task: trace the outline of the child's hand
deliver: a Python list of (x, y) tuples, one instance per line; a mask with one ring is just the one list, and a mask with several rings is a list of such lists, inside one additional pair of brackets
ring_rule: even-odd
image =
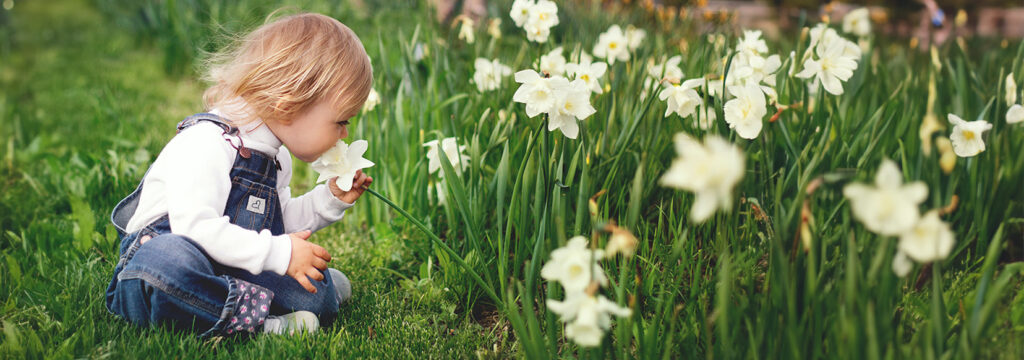
[(368, 186), (373, 182), (373, 178), (368, 176), (360, 170), (357, 170), (353, 181), (351, 190), (346, 192), (342, 190), (337, 186), (336, 181), (337, 177), (331, 178), (328, 182), (331, 193), (338, 199), (347, 203), (352, 204), (360, 197), (365, 190), (362, 185)]
[(324, 275), (319, 270), (327, 270), (327, 264), (331, 259), (330, 254), (322, 247), (307, 241), (311, 234), (310, 230), (304, 230), (299, 232), (289, 234), (292, 243), (291, 258), (286, 274), (292, 277), (311, 293), (317, 293), (316, 288), (310, 283), (309, 279), (320, 281), (324, 280)]

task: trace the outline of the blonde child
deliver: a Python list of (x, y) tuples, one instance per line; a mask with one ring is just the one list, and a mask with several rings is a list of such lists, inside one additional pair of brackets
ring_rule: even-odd
[(121, 234), (120, 256), (105, 297), (108, 310), (140, 326), (165, 325), (199, 332), (203, 336), (261, 332), (278, 333), (311, 332), (334, 321), (340, 304), (350, 296), (350, 284), (344, 273), (326, 267), (332, 256), (323, 248), (307, 241), (311, 233), (341, 219), (373, 179), (361, 172), (356, 174), (351, 191), (341, 191), (332, 179), (303, 195), (291, 198), (290, 188), (292, 156), (310, 163), (347, 135), (348, 120), (358, 113), (371, 88), (372, 71), (368, 56), (356, 35), (339, 21), (316, 13), (287, 16), (259, 27), (228, 50), (214, 57), (207, 76), (213, 85), (203, 94), (209, 113), (194, 114), (178, 124), (176, 136), (165, 146), (136, 190), (117, 205), (110, 218)]

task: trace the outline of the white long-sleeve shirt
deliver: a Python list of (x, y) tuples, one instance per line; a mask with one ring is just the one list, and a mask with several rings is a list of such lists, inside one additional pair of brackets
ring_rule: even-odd
[[(172, 232), (190, 238), (202, 246), (212, 259), (221, 264), (246, 270), (255, 274), (266, 270), (284, 275), (290, 262), (291, 244), (289, 233), (305, 230), (316, 231), (341, 219), (347, 209), (353, 206), (334, 197), (326, 185), (321, 184), (302, 196), (292, 198), (289, 185), (292, 175), (292, 157), (279, 139), (259, 120), (240, 127), (239, 136), (244, 142), (245, 147), (273, 156), (280, 162), (276, 185), (286, 234), (274, 236), (269, 230), (253, 231), (231, 223), (223, 211), (231, 189), (230, 173), (238, 152), (222, 138), (223, 128), (207, 121), (201, 121), (179, 133), (168, 142), (152, 165), (144, 180), (138, 207), (125, 229), (129, 233), (136, 232), (166, 214), (169, 218)], [(225, 116), (218, 109), (211, 113)]]

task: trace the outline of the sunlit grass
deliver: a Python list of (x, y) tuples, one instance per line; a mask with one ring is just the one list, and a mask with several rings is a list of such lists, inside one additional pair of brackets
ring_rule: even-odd
[[(1019, 284), (1024, 212), (1024, 126), (1006, 124), (1003, 78), (1019, 73), (1024, 43), (969, 39), (942, 44), (933, 54), (908, 48), (906, 40), (876, 36), (840, 96), (810, 92), (806, 81), (796, 76), (807, 39), (788, 32), (767, 44), (783, 61), (775, 81), (779, 104), (790, 105), (753, 140), (741, 139), (724, 121), (724, 102), (706, 95), (702, 99), (719, 120), (702, 131), (691, 118), (667, 117), (656, 87), (644, 87), (648, 59), (680, 55), (684, 78), (718, 79), (727, 69), (738, 34), (727, 26), (706, 28), (694, 17), (679, 19), (632, 8), (602, 11), (592, 2), (559, 3), (560, 24), (553, 28), (550, 44), (529, 43), (508, 17), (509, 1), (494, 1), (489, 16), (504, 18), (500, 40), (478, 30), (473, 45), (458, 39), (457, 30), (435, 24), (425, 4), (409, 1), (401, 12), (302, 1), (300, 8), (334, 15), (359, 33), (372, 59), (381, 104), (353, 121), (351, 139), (368, 139), (374, 186), (340, 227), (363, 226), (346, 232), (337, 248), (349, 250), (346, 239), (361, 237), (355, 250), (382, 252), (369, 257), (353, 254), (367, 281), (397, 283), (406, 291), (370, 297), (390, 302), (423, 296), (404, 316), (422, 311), (450, 322), (494, 309), (501, 315), (489, 332), (513, 341), (502, 348), (530, 358), (566, 356), (664, 358), (724, 357), (833, 358), (1019, 357), (1024, 351), (1024, 292)], [(125, 101), (114, 85), (106, 92), (88, 92), (66, 107), (37, 100), (31, 113), (6, 91), (0, 141), (6, 141), (3, 213), (3, 279), (25, 278), (8, 289), (45, 289), (25, 277), (42, 274), (54, 263), (95, 272), (92, 285), (103, 281), (113, 241), (102, 214), (132, 187), (170, 134), (153, 131), (151, 123), (171, 124), (197, 107), (198, 92), (165, 91), (175, 102), (154, 98)], [(613, 24), (646, 26), (649, 35), (628, 61), (613, 64), (601, 81), (607, 91), (590, 99), (597, 112), (582, 122), (576, 140), (548, 131), (545, 116), (527, 117), (523, 104), (510, 101), (518, 85), (508, 76), (497, 90), (481, 93), (471, 81), (475, 58), (497, 59), (515, 71), (534, 68), (535, 60), (560, 44), (569, 55), (591, 50), (599, 34)], [(875, 235), (856, 219), (842, 190), (850, 182), (871, 182), (883, 158), (896, 161), (905, 180), (924, 182), (929, 193), (920, 210), (944, 208), (957, 240), (948, 259), (925, 266), (916, 265), (905, 279), (892, 273), (897, 238)], [(603, 248), (609, 235), (599, 230), (612, 221), (639, 238), (635, 256), (601, 260), (610, 284), (600, 293), (633, 312), (616, 320), (599, 348), (581, 348), (564, 338), (563, 324), (545, 305), (545, 299), (563, 299), (562, 289), (541, 279), (539, 272), (552, 251), (579, 234)], [(141, 7), (156, 20), (141, 28), (132, 7), (98, 0), (106, 15), (143, 31), (138, 41), (160, 50), (163, 62), (124, 70), (162, 79), (152, 69), (160, 65), (187, 80), (200, 49), (213, 50), (217, 33), (258, 23), (278, 2), (160, 2)], [(732, 211), (718, 211), (702, 224), (689, 221), (694, 195), (657, 184), (676, 155), (671, 136), (680, 131), (701, 139), (713, 133), (742, 148), (746, 169), (733, 194)], [(994, 128), (983, 134), (987, 150), (972, 158), (958, 158), (948, 174), (941, 166), (937, 148), (925, 153), (918, 130), (929, 108), (945, 127), (930, 138), (950, 136), (945, 114), (990, 121)], [(379, 350), (372, 331), (343, 328), (304, 343), (260, 339), (255, 346), (230, 345), (235, 350), (304, 348), (310, 355), (343, 354), (343, 347), (325, 340), (358, 330), (360, 345)], [(424, 143), (451, 137), (466, 148), (470, 164), (459, 173), (441, 156), (444, 181), (429, 171)], [(5, 301), (15, 307), (0, 318), (21, 328), (54, 314), (8, 297)], [(74, 355), (103, 350), (105, 340), (134, 332), (105, 316), (120, 335), (90, 333), (69, 347)], [(46, 120), (51, 108), (95, 115), (67, 128)], [(296, 166), (293, 186), (298, 193), (310, 188), (318, 175), (303, 164)], [(164, 333), (156, 343), (191, 350), (209, 346)], [(467, 335), (447, 344), (466, 352), (490, 346), (483, 339)], [(93, 295), (91, 317), (102, 312), (97, 288), (68, 289), (60, 296)], [(393, 338), (429, 339), (434, 333), (410, 333), (389, 326)], [(28, 194), (40, 207), (22, 206), (12, 194)], [(367, 323), (389, 322), (384, 314), (370, 314)], [(122, 78), (106, 77), (79, 81), (88, 85)], [(99, 145), (87, 138), (113, 132)], [(31, 324), (42, 334), (61, 333), (46, 327)], [(342, 231), (330, 230), (324, 238), (336, 238)], [(58, 321), (91, 324), (95, 319)], [(930, 81), (936, 101), (928, 102)], [(769, 107), (768, 118), (783, 106)]]

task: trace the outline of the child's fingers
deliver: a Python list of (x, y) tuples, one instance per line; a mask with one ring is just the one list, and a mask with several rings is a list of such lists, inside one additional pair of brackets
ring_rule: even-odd
[(317, 289), (313, 286), (305, 274), (300, 273), (293, 276), (294, 279), (304, 288), (311, 293), (316, 293)]
[(315, 256), (326, 261), (331, 261), (332, 257), (331, 256), (327, 251), (327, 250), (320, 246), (315, 244), (311, 244), (313, 253)]
[(306, 275), (311, 279), (317, 281), (323, 281), (325, 277), (324, 276), (322, 272), (312, 268), (307, 270), (307, 274)]
[(313, 261), (313, 267), (320, 270), (326, 270), (327, 268), (327, 262), (320, 258), (314, 258)]

